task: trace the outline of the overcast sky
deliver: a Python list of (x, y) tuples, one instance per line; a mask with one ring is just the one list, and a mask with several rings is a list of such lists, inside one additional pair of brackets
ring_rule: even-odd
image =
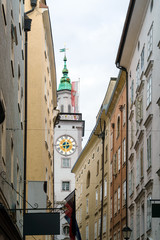
[(51, 20), (55, 54), (57, 78), (57, 87), (62, 75), (64, 53), (60, 53), (59, 49), (64, 48), (64, 43), (68, 49), (67, 54), (67, 67), (69, 71), (68, 75), (72, 81), (80, 80), (80, 111), (85, 121), (85, 134), (83, 142), (83, 146), (85, 145), (95, 124), (96, 117), (106, 92), (110, 78), (118, 76), (118, 70), (115, 65), (115, 61), (118, 48), (126, 14), (130, 0), (83, 0), (79, 1), (75, 0), (46, 0), (49, 7)]

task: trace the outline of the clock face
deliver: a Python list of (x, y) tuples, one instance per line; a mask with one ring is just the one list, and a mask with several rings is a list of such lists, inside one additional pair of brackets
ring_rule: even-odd
[(68, 155), (66, 156), (73, 154), (76, 149), (76, 145), (75, 140), (71, 137), (67, 135), (62, 135), (64, 136), (59, 137), (57, 141), (56, 142), (56, 148), (59, 153), (63, 155)]

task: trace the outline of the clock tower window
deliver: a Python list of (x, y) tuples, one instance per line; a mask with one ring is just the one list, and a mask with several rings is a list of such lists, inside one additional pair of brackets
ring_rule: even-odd
[(62, 191), (70, 191), (70, 182), (68, 181), (63, 181), (62, 184)]

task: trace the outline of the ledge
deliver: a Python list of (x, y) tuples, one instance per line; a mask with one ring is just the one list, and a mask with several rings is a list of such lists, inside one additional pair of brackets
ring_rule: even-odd
[(147, 128), (147, 127), (152, 120), (153, 116), (153, 114), (149, 114), (149, 115), (145, 121), (144, 124), (145, 128)]
[(149, 72), (151, 69), (153, 65), (154, 61), (152, 60), (150, 60), (144, 73), (145, 76), (147, 77), (149, 73)]
[(145, 188), (148, 189), (148, 188), (153, 186), (153, 179), (151, 179), (146, 183)]
[(145, 193), (145, 189), (143, 187), (140, 192), (135, 199), (135, 202), (136, 204)]

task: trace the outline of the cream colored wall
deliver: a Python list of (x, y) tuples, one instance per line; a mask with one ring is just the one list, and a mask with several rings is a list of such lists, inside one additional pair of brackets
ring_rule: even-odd
[[(28, 113), (27, 150), (27, 181), (47, 181), (47, 193), (48, 199), (53, 203), (53, 146), (54, 124), (53, 119), (56, 119), (53, 109), (56, 105), (56, 96), (53, 94), (56, 94), (56, 83), (54, 55), (54, 51), (52, 43), (51, 31), (49, 21), (48, 9), (39, 8), (39, 3), (34, 11), (27, 15), (32, 19), (31, 30), (28, 34)], [(30, 1), (26, 1), (26, 10), (30, 9), (29, 7)], [(46, 239), (44, 235), (39, 239)], [(52, 239), (49, 235), (47, 239)], [(46, 84), (44, 83), (46, 78)], [(50, 182), (50, 188), (48, 187)], [(31, 239), (28, 236), (27, 239)], [(52, 205), (49, 207), (53, 207), (53, 204)]]

